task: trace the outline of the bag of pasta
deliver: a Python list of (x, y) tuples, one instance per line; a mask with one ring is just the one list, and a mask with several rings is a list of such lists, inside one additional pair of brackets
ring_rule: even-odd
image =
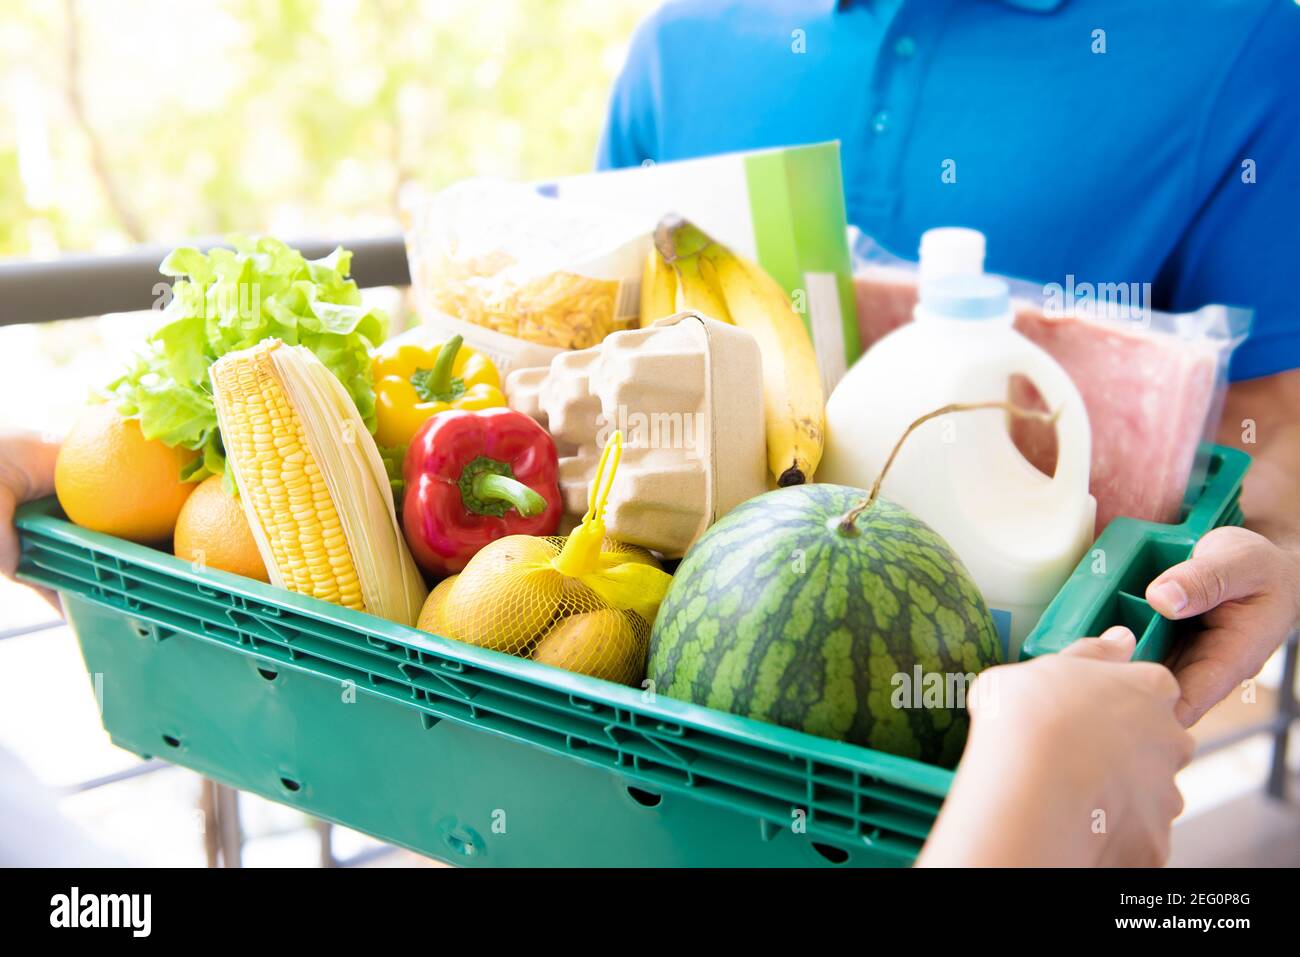
[(638, 219), (611, 209), (542, 195), (533, 186), (472, 179), (430, 196), (414, 186), (402, 194), (402, 212), (412, 284), (423, 320), (446, 334), (460, 334), (469, 345), (489, 354), (503, 374), (513, 368), (547, 364), (556, 351), (593, 347), (614, 331), (635, 326), (639, 313), (641, 271), (649, 248), (649, 227)]
[(605, 538), (604, 509), (622, 453), (622, 434), (616, 431), (607, 443), (590, 487), (588, 510), (577, 528), (567, 537), (512, 535), (493, 541), (477, 552), (462, 573), (443, 581), (428, 598), (418, 626), (446, 637), (623, 684), (637, 685), (644, 677), (650, 632), (661, 601), (672, 579), (648, 551)]

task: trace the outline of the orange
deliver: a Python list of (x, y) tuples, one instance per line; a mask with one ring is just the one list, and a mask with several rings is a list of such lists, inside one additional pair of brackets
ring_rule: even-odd
[(64, 441), (55, 464), (55, 488), (59, 501), (70, 520), (83, 527), (147, 544), (163, 543), (172, 533), (178, 514), (196, 485), (179, 480), (180, 470), (197, 456), (196, 452), (145, 439), (137, 420), (122, 417), (110, 403), (88, 406)]
[(213, 476), (200, 483), (183, 507), (176, 523), (174, 551), (177, 557), (206, 566), (269, 582), (269, 576), (239, 499), (226, 491), (221, 476)]

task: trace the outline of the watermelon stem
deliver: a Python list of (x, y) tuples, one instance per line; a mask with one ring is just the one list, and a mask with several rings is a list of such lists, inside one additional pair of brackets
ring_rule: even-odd
[(929, 420), (952, 413), (979, 410), (1002, 409), (1015, 418), (1031, 419), (1055, 426), (1061, 411), (1049, 412), (1028, 409), (1005, 400), (973, 403), (951, 403), (920, 416), (911, 423), (897, 441), (875, 480), (867, 496), (852, 507), (838, 522), (838, 531), (845, 535), (857, 535), (856, 522), (861, 514), (874, 503), (887, 474), (903, 445), (914, 430)]

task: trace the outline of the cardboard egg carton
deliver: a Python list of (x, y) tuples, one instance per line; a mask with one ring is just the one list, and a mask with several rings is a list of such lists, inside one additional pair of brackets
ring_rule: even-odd
[(649, 548), (668, 557), (680, 557), (706, 528), (736, 505), (767, 490), (760, 351), (753, 336), (741, 329), (692, 313), (679, 313), (644, 328), (613, 333), (595, 348), (558, 354), (547, 367), (517, 370), (509, 375), (505, 385), (510, 406), (535, 418), (553, 434), (560, 452), (560, 482), (568, 514), (580, 517), (587, 507), (588, 492), (604, 442), (616, 429), (623, 433), (623, 454), (606, 509), (606, 532), (616, 540)]

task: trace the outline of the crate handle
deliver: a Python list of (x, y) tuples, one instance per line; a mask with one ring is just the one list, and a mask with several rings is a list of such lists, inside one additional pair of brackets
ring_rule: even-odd
[[(1189, 552), (1202, 535), (1226, 521), (1240, 521), (1238, 502), (1241, 485), (1252, 458), (1245, 452), (1224, 446), (1208, 446), (1209, 461), (1206, 479), (1199, 495), (1181, 525), (1165, 525), (1122, 517), (1114, 519), (1091, 546), (1022, 646), (1021, 659), (1057, 652), (1083, 636), (1108, 601), (1123, 601), (1123, 593), (1117, 595), (1120, 571), (1134, 561), (1146, 545), (1158, 538), (1170, 546), (1183, 546)], [(1174, 637), (1172, 627), (1162, 626), (1161, 621), (1149, 620), (1138, 632), (1134, 660), (1163, 660)], [(1107, 570), (1094, 574), (1092, 564), (1099, 549), (1107, 562)]]
[(1222, 523), (1225, 516), (1236, 506), (1244, 477), (1251, 464), (1251, 455), (1241, 450), (1224, 446), (1212, 446), (1209, 450), (1210, 459), (1205, 484), (1196, 504), (1192, 506), (1181, 527), (1195, 541)]

